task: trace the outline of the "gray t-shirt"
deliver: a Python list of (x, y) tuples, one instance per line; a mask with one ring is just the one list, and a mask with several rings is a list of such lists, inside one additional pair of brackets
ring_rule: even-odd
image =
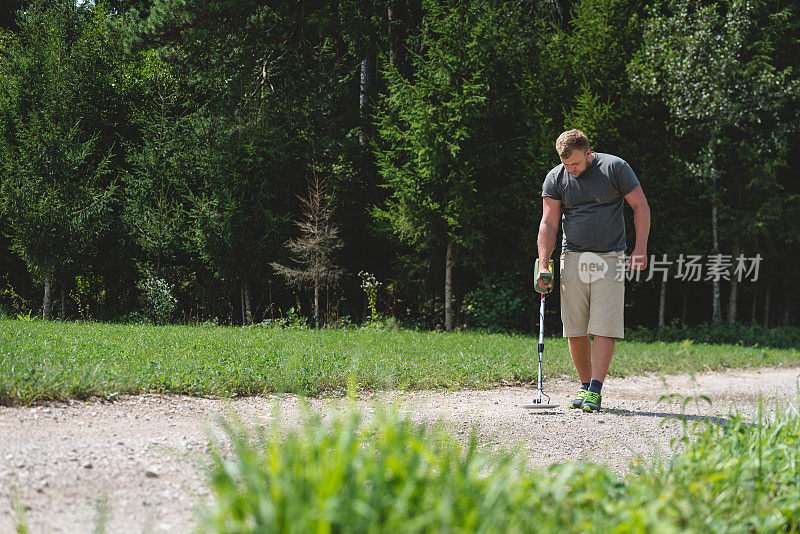
[(542, 196), (560, 200), (562, 205), (563, 249), (582, 252), (589, 251), (597, 253), (626, 250), (625, 224), (623, 215), (624, 197), (639, 185), (639, 181), (629, 164), (620, 158), (609, 154), (594, 153), (595, 158), (591, 166), (578, 178), (573, 177), (561, 164), (551, 170), (544, 181)]

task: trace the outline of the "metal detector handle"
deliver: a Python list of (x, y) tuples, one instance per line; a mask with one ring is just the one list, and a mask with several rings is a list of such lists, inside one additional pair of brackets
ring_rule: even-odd
[(547, 294), (552, 291), (553, 286), (545, 287), (540, 286), (538, 282), (540, 275), (544, 283), (545, 282), (551, 282), (553, 279), (553, 261), (549, 259), (549, 273), (540, 273), (539, 264), (538, 258), (535, 263), (534, 270), (534, 288), (538, 293)]

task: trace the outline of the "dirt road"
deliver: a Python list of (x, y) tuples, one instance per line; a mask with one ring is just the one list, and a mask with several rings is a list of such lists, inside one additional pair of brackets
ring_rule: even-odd
[[(194, 457), (206, 451), (206, 430), (214, 427), (214, 421), (231, 409), (246, 421), (276, 417), (281, 425), (295, 426), (306, 412), (305, 401), (292, 395), (241, 399), (232, 401), (172, 396), (148, 395), (123, 398), (113, 403), (101, 401), (58, 403), (28, 408), (0, 407), (0, 532), (13, 532), (17, 515), (11, 501), (19, 502), (32, 532), (90, 532), (98, 522), (106, 522), (108, 532), (191, 532), (196, 505), (208, 497), (203, 476)], [(482, 391), (384, 392), (359, 399), (355, 405), (367, 415), (380, 406), (392, 405), (415, 420), (427, 422), (442, 420), (457, 434), (467, 436), (473, 427), (478, 429), (483, 444), (490, 448), (522, 448), (537, 467), (577, 458), (604, 463), (622, 476), (636, 456), (648, 461), (656, 455), (670, 455), (670, 441), (683, 433), (678, 421), (662, 424), (663, 419), (681, 413), (681, 402), (660, 400), (665, 395), (708, 396), (713, 403), (691, 402), (684, 409), (692, 421), (712, 417), (726, 418), (732, 407), (744, 414), (752, 414), (763, 397), (773, 409), (776, 403), (798, 409), (799, 368), (735, 370), (689, 376), (609, 378), (604, 388), (604, 412), (588, 415), (567, 409), (566, 402), (574, 392), (575, 384), (559, 379), (548, 381), (546, 389), (560, 407), (548, 412), (529, 412), (517, 406), (530, 400), (534, 390), (521, 387), (503, 387)], [(342, 399), (311, 399), (307, 408), (314, 413), (334, 413), (348, 408), (349, 402)]]

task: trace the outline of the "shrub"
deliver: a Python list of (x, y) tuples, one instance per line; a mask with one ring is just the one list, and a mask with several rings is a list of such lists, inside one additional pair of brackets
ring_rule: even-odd
[(167, 281), (152, 275), (148, 275), (139, 285), (141, 296), (143, 312), (150, 320), (156, 324), (163, 324), (168, 323), (174, 313), (177, 306), (177, 300), (172, 294), (172, 288)]
[(15, 289), (8, 280), (8, 275), (5, 275), (4, 280), (4, 287), (0, 287), (0, 312), (1, 310), (4, 318), (13, 317), (18, 314), (23, 314), (30, 310), (29, 303), (19, 295)]
[(75, 302), (80, 317), (84, 320), (88, 320), (92, 317), (93, 313), (102, 308), (106, 296), (106, 292), (102, 276), (89, 272), (80, 274), (75, 277), (75, 289), (71, 292), (71, 296)]
[(379, 289), (382, 284), (373, 274), (365, 271), (360, 271), (358, 274), (361, 281), (360, 286), (364, 291), (368, 301), (368, 305), (370, 312), (370, 321), (380, 321), (381, 317), (377, 310), (377, 306)]
[(121, 324), (131, 324), (129, 325), (145, 324), (148, 322), (147, 318), (143, 316), (141, 312), (136, 311), (129, 313), (125, 314), (119, 317), (116, 321)]
[(491, 274), (482, 280), (478, 288), (466, 294), (462, 304), (461, 310), (469, 326), (487, 329), (494, 332), (526, 331), (530, 322), (531, 298), (532, 289), (523, 287), (520, 276)]
[(309, 328), (309, 319), (300, 313), (299, 308), (291, 307), (283, 316), (273, 319), (266, 319), (260, 323), (252, 325), (258, 327), (276, 327), (301, 330), (305, 330)]
[(718, 344), (723, 343), (744, 346), (761, 346), (777, 348), (800, 348), (800, 327), (779, 327), (771, 329), (765, 329), (759, 325), (742, 324), (713, 326), (708, 324), (702, 324), (695, 326), (682, 325), (679, 320), (674, 320), (660, 331), (656, 331), (643, 326), (639, 326), (626, 332), (626, 340), (647, 342), (656, 341), (682, 341), (687, 339), (700, 343)]
[(330, 329), (352, 329), (356, 327), (356, 325), (348, 315), (344, 315), (334, 320), (330, 321), (325, 324), (325, 328)]

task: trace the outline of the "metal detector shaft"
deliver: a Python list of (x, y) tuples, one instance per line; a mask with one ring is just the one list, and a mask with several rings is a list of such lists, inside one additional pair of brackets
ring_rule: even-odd
[[(533, 399), (531, 403), (520, 405), (524, 408), (541, 410), (554, 408), (558, 406), (557, 404), (552, 404), (549, 397), (542, 390), (543, 361), (544, 345), (544, 318), (546, 293), (550, 291), (551, 287), (543, 287), (535, 283), (536, 290), (540, 292), (539, 334), (538, 347), (538, 363), (537, 396)], [(542, 274), (542, 280), (548, 283), (552, 280), (552, 260), (549, 263), (549, 272)], [(539, 263), (537, 258), (534, 270), (534, 281), (539, 277)], [(547, 401), (543, 401), (543, 397), (547, 397)]]
[(539, 402), (541, 402), (542, 396), (542, 385), (543, 363), (544, 341), (544, 323), (545, 301), (546, 295), (542, 292), (540, 299), (539, 328), (538, 355), (538, 396)]

